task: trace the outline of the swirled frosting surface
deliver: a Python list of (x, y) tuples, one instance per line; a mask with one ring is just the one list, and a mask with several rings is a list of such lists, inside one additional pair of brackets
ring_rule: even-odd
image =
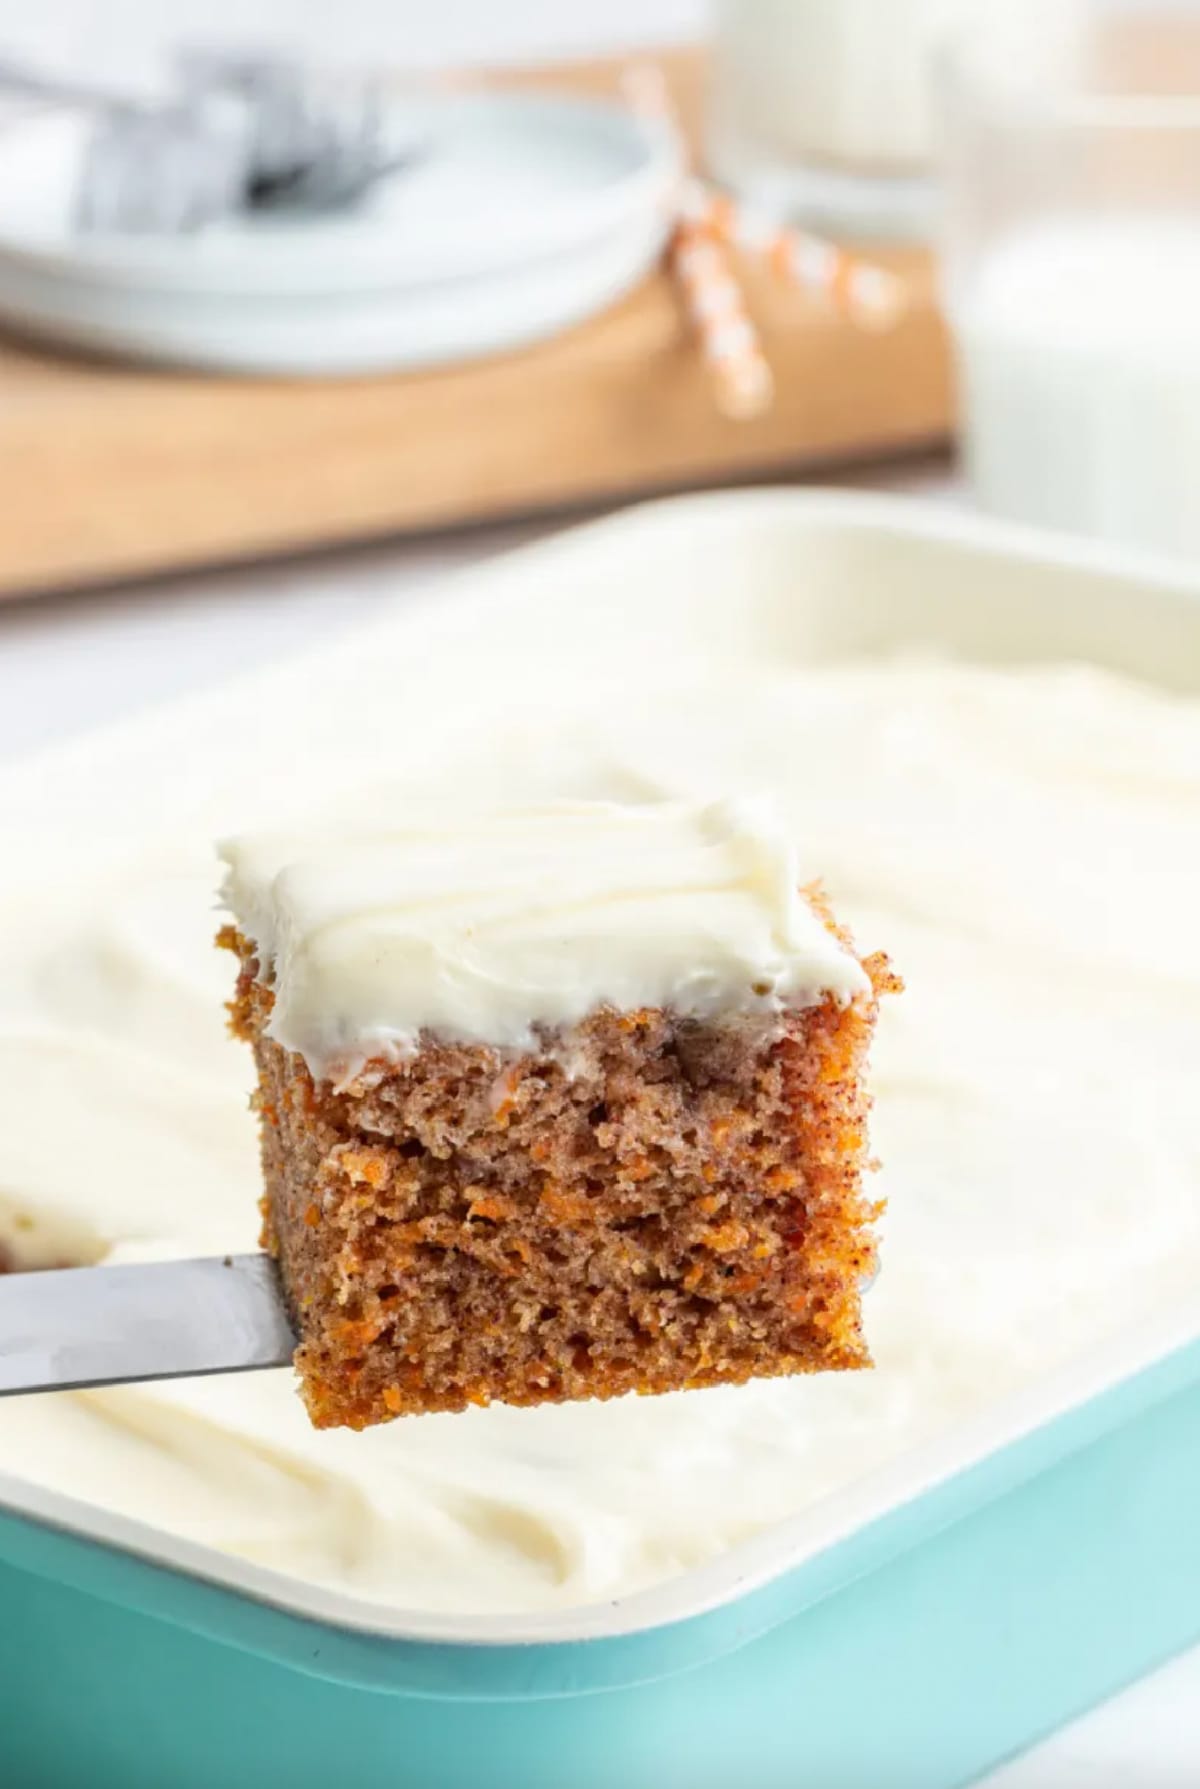
[(536, 1026), (569, 1027), (597, 1008), (667, 1007), (690, 1019), (732, 1014), (768, 1018), (785, 1006), (806, 1006), (830, 993), (844, 1002), (870, 989), (866, 974), (800, 895), (797, 851), (769, 804), (761, 802), (559, 802), (371, 831), (249, 835), (226, 842), (224, 899), (244, 934), (254, 941), (274, 989), (269, 1035), (303, 1056), (317, 1076), (351, 1073), (369, 1058), (409, 1054), (425, 1032), (445, 1040), (520, 1049), (533, 1045)]
[[(132, 783), (97, 801), (89, 840), (54, 817), (12, 857), (0, 903), (0, 1242), (23, 1265), (253, 1248), (259, 1183), (247, 1053), (223, 1032), (230, 960), (216, 950), (215, 835), (267, 826), (288, 801), (347, 825), (418, 804), (663, 799), (688, 803), (764, 790), (774, 796), (802, 879), (820, 876), (863, 949), (887, 948), (909, 988), (883, 1012), (875, 1055), (875, 1145), (884, 1162), (883, 1272), (867, 1303), (876, 1372), (545, 1410), (488, 1409), (400, 1422), (359, 1436), (310, 1429), (287, 1372), (0, 1402), (0, 1467), (305, 1578), (401, 1606), (450, 1611), (534, 1611), (605, 1599), (657, 1582), (803, 1509), (1195, 1285), (1200, 1266), (1200, 1134), (1194, 1121), (1200, 1032), (1200, 707), (1096, 670), (898, 661), (805, 668), (765, 641), (736, 659), (698, 642), (685, 664), (647, 672), (653, 701), (618, 701), (580, 664), (556, 708), (517, 724), (507, 689), (487, 720), (487, 682), (460, 694), (438, 741), (388, 757), (379, 742), (393, 714), (397, 661), (364, 645), (323, 720), (327, 730), (299, 788), (290, 709), (263, 715), (289, 742), (277, 772), (247, 777), (245, 747), (212, 742), (195, 800), (174, 758), (172, 803), (132, 813)], [(363, 759), (354, 744), (373, 705), (385, 716)]]

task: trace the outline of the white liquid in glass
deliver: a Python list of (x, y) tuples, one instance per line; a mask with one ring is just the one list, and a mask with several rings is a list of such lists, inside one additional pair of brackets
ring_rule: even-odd
[[(986, 19), (994, 10), (994, 0), (722, 0), (718, 7), (717, 104), (725, 128), (773, 147), (781, 157), (876, 174), (911, 174), (926, 169), (932, 157), (935, 142), (934, 51), (951, 29)], [(1025, 8), (1029, 0), (1009, 0), (1014, 7)]]
[(966, 417), (968, 458), (978, 498), (986, 508), (1009, 517), (1168, 553), (1200, 556), (1200, 217), (1143, 214), (1041, 222), (989, 250), (954, 304)]

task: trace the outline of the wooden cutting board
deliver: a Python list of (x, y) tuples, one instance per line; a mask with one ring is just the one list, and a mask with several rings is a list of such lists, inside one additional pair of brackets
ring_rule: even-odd
[[(776, 376), (777, 399), (769, 415), (746, 423), (720, 417), (669, 277), (659, 272), (611, 312), (549, 343), (490, 362), (442, 371), (325, 383), (216, 378), (105, 364), (0, 341), (0, 596), (110, 580), (687, 486), (717, 483), (921, 450), (946, 438), (952, 414), (946, 350), (927, 255), (908, 249), (885, 258), (911, 281), (915, 301), (903, 324), (889, 335), (863, 335), (756, 268), (743, 268), (747, 293)], [(683, 114), (695, 132), (701, 112), (703, 69), (700, 57), (685, 53), (661, 59)], [(620, 63), (576, 64), (522, 77), (591, 92), (615, 91)]]

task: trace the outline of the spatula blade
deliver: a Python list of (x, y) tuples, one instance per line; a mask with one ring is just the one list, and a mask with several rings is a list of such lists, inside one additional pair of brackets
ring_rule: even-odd
[(289, 1363), (297, 1342), (283, 1299), (274, 1261), (264, 1253), (143, 1264), (0, 1274), (0, 1395), (260, 1369)]

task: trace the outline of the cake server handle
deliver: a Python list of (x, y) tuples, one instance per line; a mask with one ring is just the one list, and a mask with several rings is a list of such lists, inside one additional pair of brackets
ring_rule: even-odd
[(284, 1302), (274, 1261), (264, 1253), (213, 1258), (1, 1274), (0, 1279), (0, 1395), (76, 1388), (276, 1367), (290, 1363), (297, 1340)]

